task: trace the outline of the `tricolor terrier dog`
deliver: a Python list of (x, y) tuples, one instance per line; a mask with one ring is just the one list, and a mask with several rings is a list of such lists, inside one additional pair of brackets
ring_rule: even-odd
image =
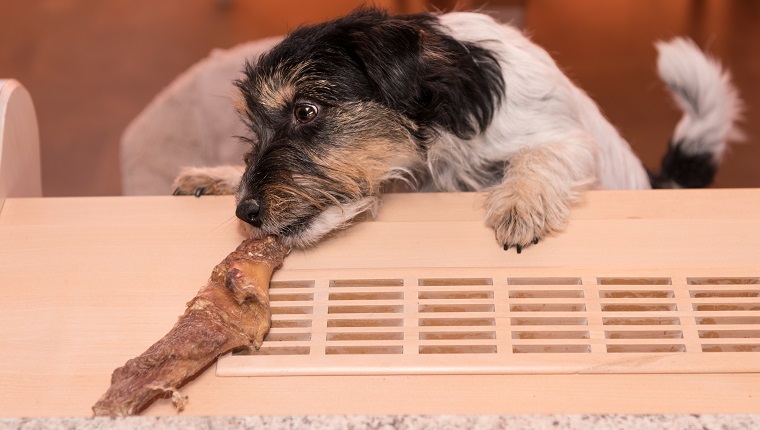
[(701, 187), (710, 184), (729, 140), (738, 136), (734, 128), (741, 103), (728, 75), (717, 62), (705, 56), (691, 41), (680, 39), (656, 44), (659, 51), (658, 71), (685, 115), (676, 127), (659, 173), (649, 173), (594, 102), (563, 74), (547, 52), (527, 39), (519, 30), (477, 13), (423, 14), (392, 16), (375, 9), (361, 9), (345, 17), (317, 25), (298, 28), (267, 53), (244, 67), (245, 77), (236, 83), (242, 97), (237, 108), (251, 132), (245, 165), (187, 170), (175, 182), (178, 194), (235, 193), (237, 201), (236, 215), (260, 234), (275, 234), (296, 248), (312, 245), (326, 234), (349, 224), (358, 214), (376, 211), (384, 184), (401, 179), (424, 191), (486, 191), (486, 223), (494, 229), (498, 245), (518, 251), (566, 227), (570, 208), (584, 190), (597, 187), (612, 189), (641, 189), (669, 187)]

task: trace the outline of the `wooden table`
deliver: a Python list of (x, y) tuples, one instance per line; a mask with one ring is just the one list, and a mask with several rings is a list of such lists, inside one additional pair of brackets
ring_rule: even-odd
[[(274, 279), (283, 286), (294, 280), (319, 279), (410, 278), (418, 272), (436, 279), (476, 279), (480, 273), (494, 273), (490, 294), (475, 299), (477, 315), (493, 311), (494, 330), (511, 330), (512, 336), (458, 342), (479, 347), (483, 341), (509, 356), (505, 366), (491, 368), (493, 354), (459, 354), (475, 363), (469, 374), (444, 356), (439, 369), (372, 366), (364, 375), (353, 356), (345, 360), (350, 370), (317, 365), (325, 375), (275, 370), (265, 376), (234, 377), (218, 376), (213, 365), (181, 391), (190, 397), (186, 415), (621, 413), (750, 413), (760, 411), (760, 365), (760, 323), (760, 235), (760, 189), (735, 190), (591, 192), (574, 211), (568, 231), (518, 253), (501, 251), (482, 221), (481, 195), (471, 194), (388, 195), (377, 220), (356, 225), (309, 250), (292, 252)], [(229, 197), (108, 197), (100, 198), (7, 198), (0, 217), (0, 416), (84, 416), (108, 386), (111, 372), (166, 333), (210, 274), (211, 269), (241, 241)], [(619, 292), (627, 288), (642, 296), (649, 307), (639, 314), (663, 324), (678, 307), (680, 326), (663, 328), (664, 338), (652, 339), (651, 329), (606, 325), (641, 304)], [(415, 314), (398, 318), (412, 323), (443, 302), (430, 295), (422, 280), (413, 287), (426, 293), (403, 294), (406, 287), (393, 286), (391, 300)], [(583, 327), (519, 328), (525, 310), (555, 318), (574, 317), (587, 322)], [(415, 364), (432, 341), (403, 327), (399, 347)], [(523, 286), (521, 279), (571, 279), (539, 288)], [(315, 328), (318, 308), (330, 305), (316, 288), (311, 296)], [(168, 401), (158, 401), (145, 414), (175, 414)], [(544, 337), (545, 354), (530, 353), (534, 346), (526, 333)], [(329, 359), (324, 332), (315, 331), (316, 350)], [(675, 351), (637, 353), (637, 347), (675, 345)], [(715, 316), (734, 318), (722, 326), (696, 327)], [(515, 305), (534, 292), (532, 306), (550, 306), (531, 310)], [(602, 361), (581, 362), (577, 357), (604, 356)], [(725, 351), (702, 361), (716, 345)], [(707, 371), (679, 368), (679, 364), (703, 366)], [(503, 297), (510, 307), (500, 312), (498, 302)], [(586, 334), (561, 340), (564, 332)], [(235, 356), (224, 364), (234, 369)]]

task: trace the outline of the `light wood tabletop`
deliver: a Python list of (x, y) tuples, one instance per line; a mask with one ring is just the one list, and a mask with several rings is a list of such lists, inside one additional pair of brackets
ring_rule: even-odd
[[(567, 231), (517, 253), (500, 249), (484, 222), (480, 194), (398, 194), (386, 196), (376, 219), (359, 223), (307, 250), (294, 250), (272, 279), (273, 328), (260, 354), (225, 356), (180, 390), (189, 400), (184, 415), (620, 413), (752, 413), (760, 410), (760, 189), (728, 190), (591, 191), (574, 210)], [(215, 266), (243, 240), (233, 213), (233, 197), (7, 198), (0, 217), (0, 416), (90, 416), (90, 408), (107, 387), (113, 370), (142, 352), (169, 330)], [(169, 400), (161, 399), (145, 414), (175, 414)]]

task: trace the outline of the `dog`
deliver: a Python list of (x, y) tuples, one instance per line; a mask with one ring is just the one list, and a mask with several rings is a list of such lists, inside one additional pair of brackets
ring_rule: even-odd
[(359, 214), (376, 212), (384, 187), (400, 181), (420, 191), (485, 191), (486, 224), (494, 229), (497, 245), (518, 251), (566, 228), (570, 208), (588, 188), (639, 189), (707, 186), (711, 183), (728, 144), (740, 136), (735, 124), (740, 118), (741, 102), (728, 74), (718, 62), (702, 53), (692, 41), (680, 38), (658, 44), (658, 71), (683, 113), (668, 146), (659, 172), (649, 172), (591, 99), (565, 76), (546, 51), (532, 42), (518, 30), (480, 13), (415, 14), (394, 16), (374, 8), (361, 8), (342, 18), (312, 26), (300, 26), (269, 51), (244, 66), (244, 77), (235, 83), (240, 92), (236, 108), (252, 135), (242, 138), (252, 146), (244, 158), (245, 166), (185, 169), (175, 181), (176, 194), (236, 194), (236, 215), (257, 235), (275, 234), (294, 247), (310, 247), (330, 232), (348, 226)]

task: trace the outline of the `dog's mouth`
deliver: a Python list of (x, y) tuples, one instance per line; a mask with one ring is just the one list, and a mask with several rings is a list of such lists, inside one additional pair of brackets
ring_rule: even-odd
[(311, 216), (306, 218), (297, 220), (286, 224), (278, 224), (271, 222), (263, 221), (252, 223), (244, 220), (240, 223), (247, 237), (262, 237), (270, 235), (278, 236), (284, 243), (292, 247), (304, 248), (308, 246), (320, 238), (311, 238), (309, 232), (309, 227), (315, 217)]
[(284, 243), (295, 248), (306, 248), (314, 245), (331, 232), (345, 228), (361, 213), (373, 213), (378, 201), (377, 197), (367, 197), (355, 202), (341, 205), (331, 205), (319, 211), (277, 223), (269, 217), (264, 217), (261, 221), (254, 224), (247, 222), (243, 223), (247, 236), (258, 237), (269, 235), (279, 236)]
[(302, 219), (290, 224), (280, 226), (274, 229), (272, 234), (285, 238), (299, 237), (302, 236), (308, 232), (309, 226), (312, 222), (314, 218), (313, 216), (307, 217), (309, 218)]

